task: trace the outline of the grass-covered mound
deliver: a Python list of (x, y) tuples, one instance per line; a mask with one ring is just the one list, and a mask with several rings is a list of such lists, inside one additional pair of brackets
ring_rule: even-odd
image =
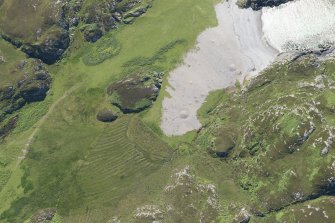
[(111, 103), (116, 106), (124, 113), (135, 113), (140, 112), (150, 107), (156, 99), (159, 93), (161, 86), (163, 73), (158, 72), (148, 72), (144, 74), (137, 74), (133, 76), (119, 82), (110, 85), (107, 91), (109, 95)]

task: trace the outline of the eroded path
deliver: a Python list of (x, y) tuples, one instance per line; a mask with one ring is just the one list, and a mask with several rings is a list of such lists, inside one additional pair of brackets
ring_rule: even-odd
[(44, 123), (52, 113), (59, 103), (69, 96), (70, 94), (81, 86), (81, 83), (80, 83), (76, 85), (75, 85), (65, 92), (62, 96), (52, 103), (47, 113), (33, 126), (34, 130), (33, 131), (28, 138), (22, 150), (21, 154), (22, 155), (18, 157), (19, 161), (24, 160), (29, 151), (31, 145), (36, 135)]

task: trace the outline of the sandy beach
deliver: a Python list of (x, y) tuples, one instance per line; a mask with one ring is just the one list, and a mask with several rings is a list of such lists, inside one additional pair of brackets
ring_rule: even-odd
[(163, 110), (161, 127), (166, 135), (181, 135), (189, 131), (200, 128), (201, 124), (197, 118), (197, 111), (201, 106), (210, 92), (219, 89), (234, 85), (238, 81), (242, 81), (246, 78), (255, 75), (271, 63), (278, 52), (268, 45), (262, 38), (261, 16), (261, 11), (255, 12), (250, 9), (240, 9), (231, 1), (218, 4), (215, 9), (217, 14), (218, 22), (218, 27), (207, 29), (198, 37), (196, 49), (191, 51), (185, 56), (183, 64), (170, 73), (168, 80), (170, 86), (167, 90), (171, 97), (166, 97), (163, 102)]

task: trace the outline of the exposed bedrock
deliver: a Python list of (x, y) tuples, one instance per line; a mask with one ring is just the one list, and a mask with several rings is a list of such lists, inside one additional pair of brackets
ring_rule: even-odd
[(22, 47), (22, 51), (26, 53), (27, 55), (31, 57), (40, 59), (47, 64), (52, 64), (58, 60), (69, 46), (70, 42), (69, 34), (66, 30), (62, 29), (56, 29), (58, 30), (53, 30), (49, 33), (46, 34), (45, 39), (44, 39), (39, 43), (25, 43)]
[(31, 59), (18, 62), (16, 67), (12, 67), (12, 72), (18, 73), (18, 77), (17, 81), (0, 87), (0, 122), (8, 115), (16, 111), (22, 107), (27, 103), (43, 100), (46, 96), (46, 94), (50, 87), (51, 83), (51, 78), (49, 73), (42, 61), (35, 59)]
[(292, 0), (237, 0), (237, 4), (241, 7), (245, 8), (249, 8), (249, 7), (255, 10), (258, 10), (262, 8), (263, 7), (271, 7), (278, 6)]

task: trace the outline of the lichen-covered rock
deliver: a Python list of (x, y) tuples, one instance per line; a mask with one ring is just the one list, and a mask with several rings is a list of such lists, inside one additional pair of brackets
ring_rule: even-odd
[(39, 211), (31, 217), (29, 223), (51, 223), (53, 218), (54, 217), (56, 212), (55, 209), (49, 208), (47, 208)]

